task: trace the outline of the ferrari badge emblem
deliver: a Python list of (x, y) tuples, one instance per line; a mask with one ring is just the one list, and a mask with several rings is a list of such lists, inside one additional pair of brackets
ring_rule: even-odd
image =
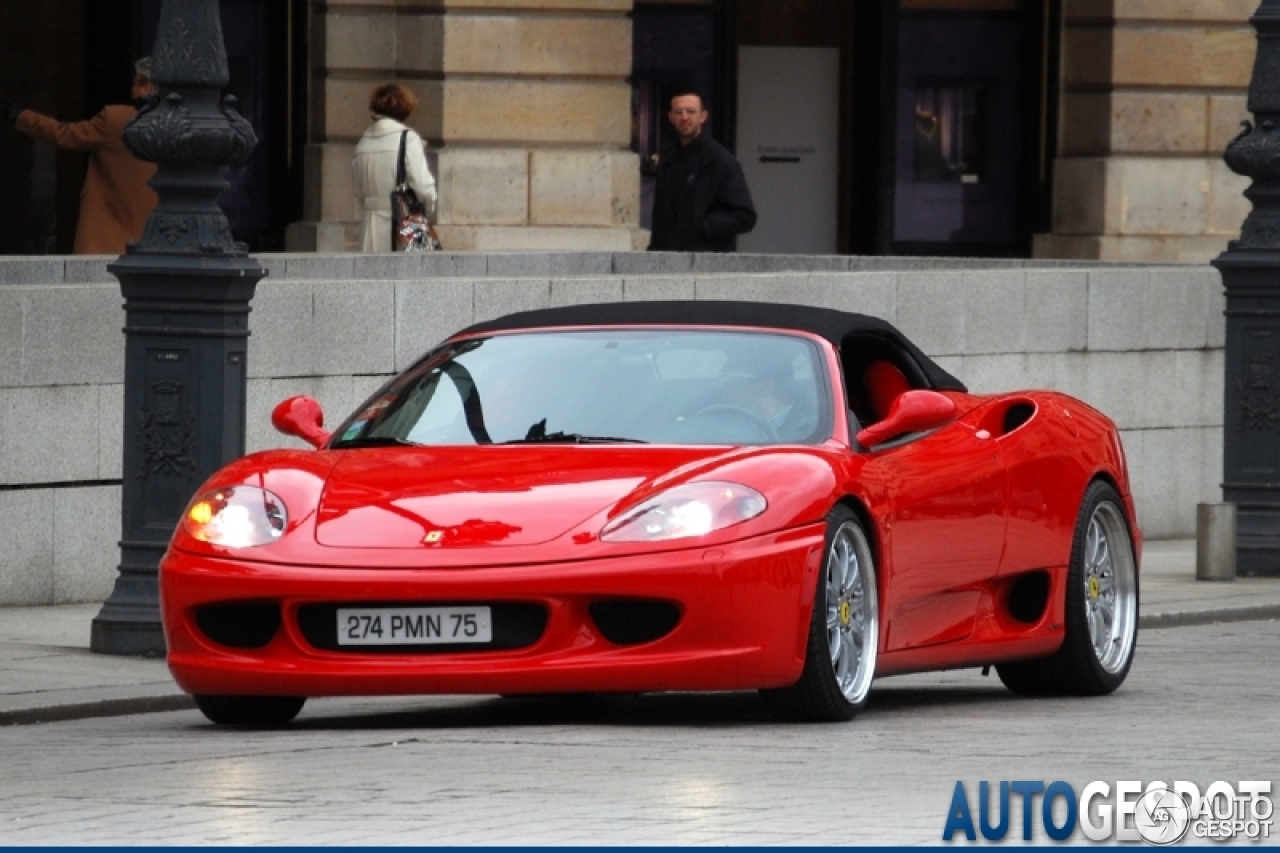
[(422, 540), (424, 544), (438, 544), (443, 539), (444, 531), (440, 530), (432, 530), (427, 533)]

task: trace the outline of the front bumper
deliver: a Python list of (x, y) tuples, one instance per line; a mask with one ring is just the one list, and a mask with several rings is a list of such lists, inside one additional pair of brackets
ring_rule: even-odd
[[(181, 688), (192, 694), (329, 696), (340, 695), (456, 694), (753, 689), (791, 684), (801, 676), (811, 605), (822, 554), (825, 526), (817, 524), (717, 547), (576, 562), (458, 569), (312, 568), (212, 558), (171, 550), (160, 564), (161, 603), (170, 669)], [(536, 604), (546, 609), (547, 623), (536, 641), (520, 649), (396, 652), (325, 650), (307, 641), (298, 618), (304, 607), (320, 604), (428, 606), (453, 602)], [(608, 641), (592, 620), (591, 604), (619, 600), (665, 601), (677, 606), (680, 620), (664, 637), (631, 646)], [(203, 606), (252, 602), (280, 607), (280, 628), (260, 648), (234, 648), (216, 643), (198, 627), (196, 615)]]

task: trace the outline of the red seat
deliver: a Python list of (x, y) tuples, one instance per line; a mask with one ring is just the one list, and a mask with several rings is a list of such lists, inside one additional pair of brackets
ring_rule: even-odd
[(879, 360), (868, 366), (863, 373), (863, 380), (873, 412), (874, 419), (878, 421), (884, 419), (888, 414), (894, 402), (903, 392), (910, 390), (911, 386), (903, 373), (896, 365), (886, 360)]

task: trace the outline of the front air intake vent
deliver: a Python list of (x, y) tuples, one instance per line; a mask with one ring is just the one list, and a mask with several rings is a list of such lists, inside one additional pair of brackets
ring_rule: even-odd
[(675, 604), (657, 601), (635, 600), (610, 600), (590, 604), (590, 613), (595, 626), (608, 641), (617, 645), (633, 645), (655, 641), (670, 633), (680, 621), (680, 610)]
[(280, 605), (273, 603), (242, 603), (238, 604), (220, 604), (201, 607), (196, 614), (196, 623), (201, 631), (212, 641), (228, 647), (246, 649), (261, 648), (271, 641), (281, 625)]

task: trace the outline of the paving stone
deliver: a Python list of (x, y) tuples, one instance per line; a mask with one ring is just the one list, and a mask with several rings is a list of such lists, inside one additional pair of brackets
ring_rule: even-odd
[(430, 349), (450, 335), (476, 322), (474, 312), (475, 282), (467, 279), (439, 279), (416, 282), (398, 282), (396, 286), (396, 370), (403, 370)]
[(481, 322), (520, 311), (550, 307), (551, 280), (516, 279), (518, 280), (479, 280), (474, 283), (474, 322)]
[(1200, 429), (1201, 442), (1199, 451), (1200, 467), (1200, 493), (1199, 502), (1210, 503), (1220, 503), (1223, 499), (1222, 484), (1224, 480), (1224, 440), (1222, 426)]
[(490, 253), (487, 257), (487, 276), (495, 278), (545, 277), (551, 275), (550, 257), (544, 253), (509, 252), (511, 253)]
[(1057, 270), (1029, 269), (1026, 274), (1024, 347), (1030, 351), (1057, 352), (1083, 351), (1086, 347), (1088, 339), (1088, 274), (1078, 270)]
[(581, 276), (599, 277), (612, 275), (613, 271), (613, 262), (614, 254), (609, 252), (548, 252), (549, 274), (554, 277)]
[(73, 256), (65, 258), (64, 265), (64, 281), (69, 284), (91, 284), (106, 283), (118, 286), (118, 280), (114, 275), (107, 271), (107, 266), (117, 259), (112, 256)]
[(449, 252), (434, 252), (423, 254), (423, 277), (427, 279), (456, 277), (469, 278), (478, 278), (487, 275), (487, 258), (484, 254)]
[(124, 388), (122, 381), (115, 384), (96, 386), (97, 404), (96, 426), (97, 430), (97, 471), (95, 479), (103, 480), (120, 479), (122, 475), (123, 457), (123, 422)]
[(19, 375), (21, 384), (29, 386), (53, 386), (101, 383), (118, 381), (123, 377), (126, 339), (122, 331), (126, 317), (118, 287), (107, 285), (78, 285), (46, 288), (23, 288), (22, 369)]
[(623, 300), (628, 301), (681, 300), (691, 300), (695, 298), (694, 279), (690, 276), (653, 276), (649, 277), (623, 277)]
[(762, 275), (723, 273), (695, 274), (694, 285), (695, 298), (701, 300), (754, 301), (793, 304), (807, 302), (804, 291), (808, 282), (808, 276), (798, 273), (783, 275)]
[(15, 284), (19, 285), (48, 284), (61, 284), (65, 282), (65, 273), (64, 260), (60, 257), (11, 257), (0, 260), (0, 285)]
[(250, 328), (247, 356), (248, 377), (294, 376), (315, 375), (314, 354), (316, 342), (315, 300), (312, 282), (295, 280), (263, 281), (257, 287), (249, 320)]
[(328, 255), (316, 254), (296, 254), (289, 257), (287, 261), (287, 279), (293, 281), (313, 279), (334, 280), (350, 280), (354, 275), (354, 265), (357, 255), (351, 254)]
[(98, 477), (98, 396), (96, 386), (63, 386), (0, 389), (0, 484), (35, 484), (52, 482), (92, 480)]
[(116, 544), (121, 535), (121, 486), (96, 486), (53, 490), (53, 540), (51, 601), (55, 604), (104, 600), (111, 594), (118, 572), (120, 553)]
[(371, 281), (355, 282), (340, 281), (336, 282), (316, 282), (313, 288), (314, 308), (314, 338), (312, 342), (312, 358), (305, 375), (380, 374), (394, 372), (396, 362), (395, 339), (395, 283), (391, 281)]
[(1131, 348), (1146, 348), (1145, 325), (1150, 307), (1150, 273), (1146, 271), (1111, 270), (1091, 272), (1089, 280), (1088, 329), (1088, 349), (1095, 352), (1121, 350)]
[(967, 354), (1018, 353), (1025, 351), (1027, 317), (1033, 313), (1027, 302), (1025, 273), (1019, 270), (1001, 271), (967, 272), (953, 276), (954, 285), (963, 289), (964, 351)]
[(856, 272), (852, 273), (815, 273), (809, 276), (810, 285), (822, 294), (818, 303), (835, 309), (874, 316), (896, 325), (897, 321), (897, 274), (892, 272)]
[(584, 278), (573, 278), (551, 279), (549, 306), (554, 307), (572, 305), (623, 301), (623, 282), (617, 278)]
[[(52, 602), (54, 553), (53, 542), (53, 489), (0, 491), (0, 573), (0, 602), (11, 605), (44, 604)], [(1, 477), (0, 482), (14, 482)]]
[(696, 273), (792, 273), (847, 270), (849, 266), (847, 257), (838, 255), (820, 256), (806, 256), (730, 253), (694, 253), (692, 257), (692, 269)]
[(910, 339), (925, 352), (934, 355), (965, 354), (965, 288), (958, 285), (959, 273), (940, 277), (920, 272), (902, 272), (897, 275), (897, 327)]
[(685, 253), (663, 252), (633, 252), (613, 254), (612, 268), (614, 273), (625, 277), (647, 275), (657, 276), (661, 275), (684, 274), (691, 272), (693, 265), (693, 255)]
[(428, 253), (369, 253), (356, 255), (353, 260), (353, 274), (356, 279), (369, 281), (412, 280), (424, 278), (424, 259)]

